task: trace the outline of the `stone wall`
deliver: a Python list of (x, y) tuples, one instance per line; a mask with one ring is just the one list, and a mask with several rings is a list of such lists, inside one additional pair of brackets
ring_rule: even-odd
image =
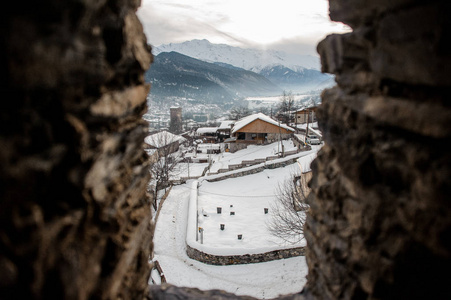
[(139, 1), (132, 0), (68, 1), (25, 1), (5, 4), (0, 13), (2, 25), (0, 29), (1, 92), (0, 111), (0, 160), (1, 164), (0, 189), (0, 299), (141, 299), (147, 295), (149, 272), (148, 260), (152, 249), (151, 217), (146, 187), (149, 177), (143, 143), (148, 128), (141, 117), (146, 110), (146, 97), (150, 87), (144, 83), (143, 73), (148, 69), (152, 59), (141, 25), (135, 14)]
[(319, 126), (323, 133), (325, 144), (313, 165), (313, 177), (311, 184), (314, 194), (310, 199), (311, 214), (307, 219), (305, 233), (308, 242), (307, 259), (309, 267), (308, 281), (305, 293), (317, 299), (451, 299), (449, 276), (441, 273), (451, 268), (451, 211), (450, 198), (451, 158), (448, 146), (450, 142), (451, 114), (449, 98), (451, 90), (451, 77), (447, 73), (451, 69), (450, 28), (450, 4), (443, 1), (382, 1), (330, 0), (330, 15), (333, 20), (344, 22), (352, 26), (353, 33), (329, 36), (318, 45), (323, 71), (335, 74), (338, 86), (323, 92), (322, 103), (318, 109)]
[[(276, 168), (280, 166), (286, 166), (286, 164), (274, 163), (270, 162), (282, 158), (277, 155), (273, 156), (269, 156), (265, 158), (260, 159), (248, 160), (244, 160), (239, 164), (230, 164), (225, 168), (219, 169), (213, 173), (209, 172), (208, 175), (214, 175), (222, 173), (226, 173), (232, 171), (249, 167), (261, 164), (266, 164), (267, 161), (271, 168)], [(308, 151), (312, 148), (308, 146), (303, 148), (285, 152), (284, 153), (283, 157), (286, 157), (297, 154), (302, 151)], [(294, 164), (299, 157), (299, 156), (296, 157), (298, 158), (290, 160)], [(261, 172), (264, 168), (260, 168), (257, 172)], [(239, 177), (244, 175), (234, 176), (232, 173), (232, 177)], [(253, 173), (246, 173), (246, 175), (251, 174), (255, 174)]]
[(208, 264), (213, 265), (232, 265), (245, 264), (266, 262), (275, 260), (282, 259), (299, 256), (303, 256), (305, 253), (305, 247), (299, 247), (287, 249), (276, 250), (268, 252), (255, 254), (233, 255), (215, 255), (206, 253), (187, 245), (186, 251), (188, 256), (192, 259)]
[(294, 164), (300, 157), (298, 154), (296, 157), (287, 159), (281, 158), (277, 161), (270, 161), (253, 166), (248, 167), (237, 165), (242, 167), (235, 169), (242, 169), (244, 170), (226, 173), (223, 174), (219, 173), (213, 174), (206, 177), (205, 176), (205, 180), (209, 182), (214, 182), (232, 178), (236, 178), (250, 175), (262, 172), (266, 169), (272, 169), (284, 167)]

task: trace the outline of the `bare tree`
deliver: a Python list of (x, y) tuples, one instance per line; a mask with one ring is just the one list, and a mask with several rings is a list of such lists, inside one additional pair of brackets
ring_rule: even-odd
[(278, 114), (279, 119), (281, 119), (283, 123), (289, 124), (291, 120), (292, 116), (291, 117), (291, 112), (294, 107), (294, 97), (291, 91), (289, 92), (283, 91), (283, 94), (280, 99), (280, 103), (278, 109), (279, 109)]
[(243, 106), (236, 106), (238, 107), (233, 107), (230, 111), (229, 118), (232, 120), (238, 120), (251, 114), (250, 110), (247, 107)]
[(272, 219), (267, 225), (271, 234), (280, 238), (287, 242), (294, 244), (302, 240), (303, 236), (306, 213), (308, 210), (308, 206), (305, 201), (310, 191), (307, 185), (307, 178), (306, 174), (302, 174), (299, 176), (293, 176), (282, 183), (279, 184), (276, 191), (277, 197), (275, 202), (271, 205)]
[(179, 149), (179, 136), (174, 135), (166, 131), (161, 132), (150, 136), (146, 138), (146, 142), (155, 148), (155, 156), (149, 168), (152, 175), (153, 190), (154, 196), (154, 204), (153, 202), (154, 209), (157, 209), (158, 191), (167, 187), (170, 185), (170, 179), (174, 174), (177, 169), (177, 166), (183, 158), (183, 154)]

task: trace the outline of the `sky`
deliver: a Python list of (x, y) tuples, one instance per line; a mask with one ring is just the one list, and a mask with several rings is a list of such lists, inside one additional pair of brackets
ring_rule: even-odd
[(206, 39), (213, 43), (221, 43), (244, 48), (256, 48), (280, 50), (291, 53), (316, 55), (316, 44), (330, 33), (343, 33), (351, 30), (346, 25), (330, 21), (328, 14), (328, 0), (281, 0), (273, 1), (251, 0), (143, 0), (137, 14), (143, 25), (148, 43), (154, 46), (171, 43), (178, 43), (194, 39)]

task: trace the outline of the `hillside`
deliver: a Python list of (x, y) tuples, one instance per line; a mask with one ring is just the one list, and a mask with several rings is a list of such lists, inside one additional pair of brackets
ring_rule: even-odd
[(329, 87), (335, 84), (334, 77), (328, 74), (325, 74), (313, 69), (299, 68), (296, 70), (291, 69), (282, 65), (276, 65), (272, 66), (268, 66), (259, 71), (258, 73), (271, 81), (286, 90), (299, 91), (317, 90)]
[(248, 49), (222, 44), (214, 44), (205, 39), (203, 40), (193, 40), (180, 43), (171, 43), (153, 47), (153, 54), (157, 55), (162, 52), (168, 52), (175, 51), (194, 58), (210, 62), (220, 62), (225, 63), (248, 70), (252, 70), (257, 71), (269, 65), (283, 65), (292, 68), (299, 67), (318, 70), (320, 69), (320, 63), (319, 58), (309, 55), (305, 55), (289, 54), (281, 51), (254, 49)]
[(206, 62), (210, 62), (226, 66), (232, 66), (255, 72), (263, 76), (284, 90), (290, 90), (294, 92), (303, 92), (314, 89), (320, 89), (334, 85), (334, 77), (328, 74), (324, 74), (319, 71), (320, 62), (318, 57), (307, 55), (303, 55), (289, 54), (281, 51), (252, 49), (245, 49), (222, 44), (213, 44), (206, 40), (193, 40), (180, 43), (174, 43), (158, 46), (153, 49), (154, 54), (158, 54), (164, 52), (174, 51)]
[(223, 103), (250, 96), (264, 96), (277, 95), (281, 93), (282, 89), (263, 76), (250, 71), (224, 64), (216, 64), (203, 61), (175, 52), (164, 52), (157, 55), (151, 67), (145, 74), (146, 81), (152, 83), (152, 95), (157, 98), (177, 97), (180, 98), (190, 98), (202, 103)]

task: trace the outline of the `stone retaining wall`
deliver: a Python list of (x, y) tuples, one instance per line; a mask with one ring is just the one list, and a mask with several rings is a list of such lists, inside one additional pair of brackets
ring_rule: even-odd
[(292, 158), (288, 160), (280, 162), (275, 162), (277, 163), (272, 162), (258, 167), (247, 169), (240, 172), (233, 173), (222, 175), (224, 176), (209, 178), (204, 179), (209, 182), (214, 182), (223, 180), (231, 178), (235, 178), (249, 175), (258, 173), (263, 171), (266, 169), (273, 169), (287, 166), (292, 164), (296, 162), (299, 157), (295, 157), (297, 158)]
[(187, 246), (187, 254), (190, 258), (207, 264), (214, 265), (233, 265), (266, 262), (281, 259), (289, 258), (299, 256), (305, 256), (305, 247), (301, 247), (286, 249), (278, 250), (262, 253), (256, 254), (234, 255), (230, 255), (224, 256), (208, 254), (203, 252), (188, 245)]

